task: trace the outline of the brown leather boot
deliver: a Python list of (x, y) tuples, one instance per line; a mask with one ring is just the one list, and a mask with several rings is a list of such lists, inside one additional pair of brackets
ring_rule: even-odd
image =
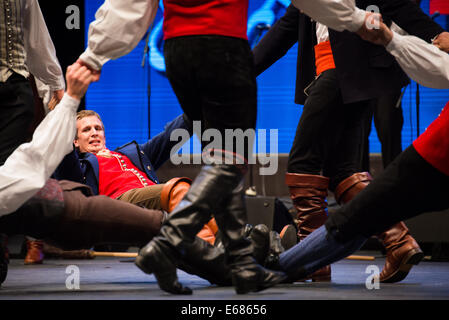
[(170, 214), (173, 210), (182, 199), (187, 192), (190, 188), (191, 184), (191, 179), (184, 177), (177, 177), (179, 178), (174, 178), (168, 181), (164, 186), (161, 193), (160, 200), (161, 208)]
[(24, 262), (25, 265), (38, 264), (42, 264), (43, 262), (44, 257), (43, 248), (43, 241), (41, 240), (26, 240), (27, 249), (27, 253)]
[[(329, 179), (323, 176), (306, 174), (286, 173), (286, 183), (289, 188), (291, 198), (295, 207), (298, 211), (297, 216), (298, 237), (301, 241), (316, 229), (322, 226), (325, 222), (327, 218), (327, 204), (326, 199), (328, 192)], [(310, 279), (313, 281), (331, 281), (331, 267), (327, 266), (318, 270), (305, 279), (301, 279), (301, 281)]]
[[(380, 282), (388, 283), (399, 282), (405, 278), (413, 265), (416, 265), (423, 259), (424, 255), (416, 241), (410, 234), (408, 229), (404, 223), (400, 222), (381, 234), (376, 236), (382, 243), (386, 251), (386, 259), (384, 267), (379, 277)], [(337, 187), (335, 191), (335, 195), (336, 201), (340, 204), (345, 204), (351, 200), (371, 182), (372, 178), (368, 172), (356, 173), (342, 181)]]
[(385, 265), (379, 276), (380, 283), (392, 283), (402, 281), (408, 274), (413, 265), (416, 265), (423, 259), (424, 255), (418, 244), (412, 236), (410, 235), (409, 230), (403, 222), (399, 222), (388, 230), (379, 235), (378, 236), (385, 248), (387, 253)]
[(361, 173), (356, 173), (347, 178), (338, 184), (334, 192), (335, 198), (338, 204), (343, 204), (347, 203), (351, 200), (370, 183), (372, 179), (371, 175), (367, 172), (359, 172)]

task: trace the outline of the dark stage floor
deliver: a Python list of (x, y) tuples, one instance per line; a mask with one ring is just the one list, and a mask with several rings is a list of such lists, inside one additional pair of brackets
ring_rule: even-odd
[[(175, 296), (164, 293), (158, 287), (154, 277), (145, 275), (132, 263), (132, 259), (108, 258), (97, 258), (93, 260), (45, 260), (44, 265), (25, 266), (22, 259), (12, 259), (9, 268), (8, 277), (0, 289), (0, 300), (148, 300), (263, 300), (303, 300), (307, 299), (334, 300), (449, 300), (449, 262), (436, 262), (424, 261), (414, 268), (405, 280), (396, 284), (381, 284), (379, 289), (367, 289), (365, 282), (372, 272), (366, 270), (369, 265), (376, 265), (381, 271), (385, 260), (378, 252), (360, 252), (359, 254), (376, 256), (375, 261), (344, 260), (332, 265), (332, 283), (298, 283), (278, 286), (256, 294), (237, 295), (232, 288), (210, 286), (208, 282), (178, 270), (180, 281), (194, 290), (193, 296)], [(79, 269), (79, 289), (73, 288), (76, 284), (73, 265)]]

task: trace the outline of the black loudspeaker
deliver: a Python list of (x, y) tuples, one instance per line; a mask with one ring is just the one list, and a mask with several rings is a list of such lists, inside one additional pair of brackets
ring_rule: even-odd
[(252, 225), (263, 224), (267, 225), (268, 228), (277, 232), (280, 233), (285, 225), (291, 224), (295, 225), (292, 217), (287, 208), (282, 201), (275, 197), (264, 196), (260, 196), (252, 197), (247, 196), (246, 198), (247, 213), (248, 223)]

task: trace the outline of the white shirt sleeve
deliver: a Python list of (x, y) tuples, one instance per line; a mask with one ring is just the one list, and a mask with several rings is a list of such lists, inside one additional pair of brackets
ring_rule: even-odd
[(27, 65), (31, 73), (37, 78), (50, 87), (52, 91), (61, 90), (65, 90), (65, 85), (64, 76), (56, 55), (56, 51), (54, 45), (50, 36), (37, 0), (26, 1), (24, 8), (23, 24), (24, 42), (27, 58)]
[(291, 0), (292, 4), (297, 8), (313, 19), (337, 31), (347, 30), (353, 32), (358, 31), (362, 26), (365, 20), (366, 12), (356, 7), (354, 0)]
[(99, 71), (105, 63), (111, 59), (116, 59), (127, 54), (134, 49), (145, 34), (155, 17), (158, 7), (158, 0), (106, 0), (96, 13), (96, 20), (91, 23), (89, 27), (88, 38), (88, 46), (80, 59)]
[(386, 46), (386, 50), (394, 56), (401, 67), (411, 79), (424, 86), (439, 89), (449, 89), (449, 55), (443, 51), (419, 38), (409, 35), (403, 35), (393, 32), (393, 40)]
[(53, 111), (46, 116), (36, 129), (31, 142), (20, 145), (8, 158), (2, 167), (0, 165), (0, 216), (14, 212), (44, 186), (46, 182), (62, 160), (64, 156), (73, 150), (73, 141), (75, 137), (76, 129), (76, 112), (79, 105), (79, 101), (65, 94), (60, 102)]

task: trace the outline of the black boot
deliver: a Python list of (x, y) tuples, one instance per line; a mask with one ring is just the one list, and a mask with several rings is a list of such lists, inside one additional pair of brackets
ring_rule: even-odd
[[(233, 284), (237, 293), (242, 294), (250, 292), (257, 292), (268, 288), (282, 282), (285, 278), (285, 274), (268, 270), (264, 268), (256, 262), (253, 256), (254, 252), (254, 246), (252, 241), (244, 236), (244, 232), (246, 223), (246, 210), (243, 189), (243, 181), (241, 181), (232, 192), (232, 196), (228, 202), (227, 206), (220, 210), (215, 212), (215, 218), (222, 233), (222, 239), (224, 247), (226, 248), (227, 260), (231, 268)], [(265, 226), (266, 230), (255, 228), (256, 232), (254, 235), (258, 238), (264, 238), (268, 240), (264, 245), (264, 250), (267, 254), (269, 250), (269, 230)]]
[[(262, 224), (254, 226), (247, 224), (244, 229), (244, 237), (248, 238), (252, 242), (253, 248), (254, 246), (253, 256), (258, 264), (264, 266), (271, 252), (271, 233), (266, 225)], [(216, 239), (214, 243), (214, 247), (222, 249), (224, 253), (224, 246), (222, 237), (222, 232), (219, 230), (216, 235)]]
[[(203, 240), (197, 237), (192, 245), (185, 246), (185, 256), (183, 260), (178, 260), (177, 267), (185, 272), (199, 276), (207, 280), (212, 284), (223, 286), (232, 286), (231, 268), (226, 263), (224, 246), (221, 239), (221, 232), (218, 232), (214, 246)], [(258, 264), (265, 266), (269, 260), (279, 260), (279, 254), (284, 251), (280, 243), (279, 235), (274, 231), (270, 232), (267, 226), (262, 224), (254, 226), (247, 224), (244, 231), (245, 236), (251, 241), (254, 247), (254, 256)]]
[(180, 294), (188, 294), (190, 289), (183, 288), (178, 282), (176, 274), (176, 262), (187, 258), (187, 249), (193, 245), (197, 234), (206, 222), (210, 221), (211, 212), (216, 212), (222, 203), (229, 198), (231, 191), (239, 184), (242, 173), (239, 167), (231, 165), (206, 165), (202, 169), (184, 198), (170, 215), (161, 228), (159, 236), (153, 238), (151, 242), (141, 249), (135, 263), (142, 271), (148, 274), (154, 273), (161, 289), (171, 293)]
[(191, 294), (193, 290), (180, 284), (177, 277), (176, 266), (173, 262), (176, 259), (173, 257), (169, 257), (169, 253), (172, 249), (163, 245), (153, 239), (150, 243), (140, 250), (139, 254), (134, 263), (144, 272), (148, 274), (154, 273), (160, 289), (173, 294)]
[(213, 246), (199, 237), (196, 237), (193, 243), (185, 246), (185, 254), (183, 259), (177, 261), (177, 267), (185, 272), (196, 275), (207, 280), (212, 284), (223, 286), (232, 286), (231, 268), (226, 263), (224, 247), (217, 247)]
[(195, 236), (206, 222), (210, 221), (211, 212), (215, 212), (215, 217), (222, 232), (233, 283), (236, 288), (237, 293), (245, 293), (251, 291), (259, 291), (281, 282), (285, 274), (271, 272), (256, 264), (252, 256), (253, 248), (250, 241), (244, 237), (244, 227), (246, 223), (246, 214), (243, 199), (243, 189), (239, 185), (246, 170), (246, 165), (215, 164), (204, 166), (185, 197), (179, 204), (162, 227), (160, 236), (156, 237), (146, 246), (141, 250), (135, 264), (146, 273), (154, 273), (161, 288), (166, 291), (179, 294), (188, 293), (188, 289), (182, 288), (176, 278), (176, 259), (185, 259), (187, 247), (194, 242)]

